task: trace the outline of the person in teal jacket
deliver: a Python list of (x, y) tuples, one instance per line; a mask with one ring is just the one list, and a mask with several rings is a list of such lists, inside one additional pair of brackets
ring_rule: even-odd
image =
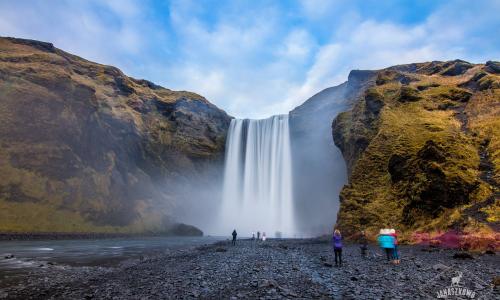
[(393, 257), (395, 244), (395, 239), (394, 237), (390, 235), (390, 231), (387, 229), (381, 229), (378, 238), (378, 242), (381, 248), (385, 251), (387, 258), (388, 262), (394, 259)]

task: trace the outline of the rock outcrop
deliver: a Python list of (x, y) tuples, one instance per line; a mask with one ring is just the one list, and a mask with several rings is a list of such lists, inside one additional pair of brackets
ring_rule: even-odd
[(500, 174), (500, 79), (497, 62), (488, 62), (484, 65), (455, 60), (456, 61), (421, 63), (396, 66), (374, 72), (376, 79), (370, 82), (355, 101), (350, 109), (338, 115), (332, 125), (335, 144), (340, 148), (347, 164), (349, 176), (348, 182), (340, 194), (340, 207), (337, 224), (346, 234), (353, 234), (364, 228), (373, 234), (381, 227), (396, 227), (406, 233), (422, 230), (426, 232), (446, 229), (498, 231), (500, 208), (499, 190)]
[[(172, 91), (145, 80), (138, 80), (124, 75), (119, 69), (91, 62), (58, 49), (49, 43), (13, 38), (0, 38), (0, 231), (32, 232), (37, 231), (62, 232), (138, 232), (166, 230), (173, 223), (172, 212), (181, 205), (180, 184), (199, 181), (208, 172), (219, 174), (217, 169), (222, 160), (227, 129), (231, 117), (196, 93)], [(198, 234), (192, 228), (177, 226), (178, 230)]]
[(331, 135), (331, 123), (336, 115), (352, 106), (357, 97), (375, 78), (375, 72), (354, 70), (349, 74), (348, 81), (338, 86), (325, 89), (310, 98), (290, 112), (290, 130), (292, 146), (294, 193), (297, 226), (298, 231), (307, 235), (325, 234), (330, 232), (332, 223), (336, 220), (331, 216), (336, 214), (338, 207), (337, 196), (346, 180), (346, 169), (340, 150), (334, 145)]

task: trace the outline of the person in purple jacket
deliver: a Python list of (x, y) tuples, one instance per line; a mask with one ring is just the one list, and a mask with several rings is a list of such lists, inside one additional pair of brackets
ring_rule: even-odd
[(334, 232), (332, 239), (333, 249), (334, 249), (335, 261), (335, 266), (342, 266), (342, 237), (340, 231), (337, 229), (335, 229)]

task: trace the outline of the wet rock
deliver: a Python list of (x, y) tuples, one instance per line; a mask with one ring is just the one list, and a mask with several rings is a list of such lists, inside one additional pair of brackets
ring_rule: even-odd
[(449, 267), (443, 264), (439, 263), (432, 266), (432, 268), (433, 270), (438, 271), (443, 271), (449, 269)]
[(500, 286), (500, 276), (495, 276), (492, 280), (492, 284), (496, 287)]
[(457, 252), (459, 253), (455, 253), (453, 256), (454, 259), (474, 259), (474, 258), (470, 253), (466, 252)]
[(427, 247), (429, 248), (421, 248), (420, 250), (424, 252), (439, 252), (439, 249), (435, 248)]
[(203, 236), (203, 232), (199, 229), (194, 226), (181, 223), (173, 225), (168, 231), (168, 234), (176, 236)]

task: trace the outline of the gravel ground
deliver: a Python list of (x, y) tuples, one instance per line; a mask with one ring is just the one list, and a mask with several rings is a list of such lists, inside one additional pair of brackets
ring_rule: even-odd
[(18, 284), (0, 290), (0, 299), (182, 299), (191, 298), (214, 299), (281, 299), (285, 298), (318, 299), (422, 299), (435, 298), (439, 291), (450, 286), (454, 277), (461, 275), (457, 286), (475, 293), (474, 299), (500, 299), (500, 290), (492, 282), (498, 281), (499, 260), (495, 254), (474, 254), (472, 258), (452, 258), (458, 251), (414, 246), (402, 246), (400, 250), (402, 260), (400, 265), (393, 265), (386, 261), (380, 250), (372, 246), (367, 257), (362, 259), (358, 245), (346, 245), (343, 251), (344, 265), (336, 268), (333, 262), (333, 252), (328, 243), (318, 240), (268, 240), (264, 242), (241, 240), (233, 247), (228, 241), (193, 248), (167, 251), (139, 259), (127, 261), (114, 268), (88, 267), (70, 267), (58, 265), (45, 265), (34, 270), (30, 276)]

